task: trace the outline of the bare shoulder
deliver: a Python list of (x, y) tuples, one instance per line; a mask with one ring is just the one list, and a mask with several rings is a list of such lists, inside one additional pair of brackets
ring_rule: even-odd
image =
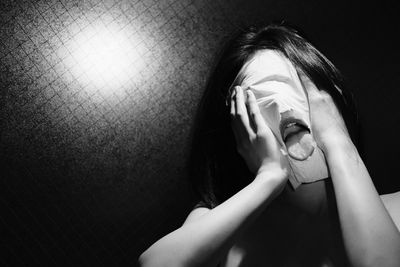
[(400, 191), (394, 193), (382, 195), (380, 196), (385, 206), (393, 220), (397, 227), (400, 232)]
[(194, 221), (198, 219), (210, 211), (210, 209), (205, 207), (198, 207), (194, 209), (189, 213), (189, 214), (186, 219), (184, 223), (184, 225)]

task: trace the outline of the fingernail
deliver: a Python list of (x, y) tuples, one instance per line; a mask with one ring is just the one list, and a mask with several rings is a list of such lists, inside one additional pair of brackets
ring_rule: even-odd
[(231, 94), (232, 98), (235, 97), (237, 92), (236, 93), (236, 88), (234, 88), (236, 87), (232, 88)]
[(248, 90), (246, 90), (246, 95), (248, 100), (251, 96), (251, 92), (248, 88)]

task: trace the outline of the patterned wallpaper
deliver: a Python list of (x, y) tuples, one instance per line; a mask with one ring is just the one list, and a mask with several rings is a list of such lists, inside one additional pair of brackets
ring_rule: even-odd
[[(158, 229), (172, 215), (167, 212), (189, 197), (183, 163), (186, 156), (191, 121), (199, 97), (203, 89), (213, 53), (221, 37), (227, 34), (226, 14), (231, 9), (220, 5), (218, 1), (136, 0), (56, 1), (8, 1), (1, 4), (1, 32), (0, 49), (2, 96), (1, 104), (1, 150), (5, 176), (4, 187), (5, 228), (12, 243), (6, 247), (10, 261), (35, 261), (39, 264), (47, 262), (77, 264), (84, 261), (107, 265), (115, 260), (125, 263), (133, 260), (148, 241), (143, 233), (150, 228)], [(164, 220), (150, 221), (160, 215)], [(187, 209), (191, 203), (182, 206)]]
[[(366, 137), (372, 173), (384, 173), (386, 186), (394, 183), (389, 174), (394, 171), (379, 161), (379, 149), (392, 145), (400, 147), (390, 126), (400, 122), (398, 115), (384, 117), (385, 123), (378, 132), (388, 133), (391, 138), (381, 138), (383, 146), (373, 141), (376, 126), (382, 118), (371, 110), (377, 88), (387, 76), (394, 77), (399, 54), (388, 54), (390, 50), (379, 49), (387, 57), (369, 53), (370, 49), (396, 46), (388, 33), (395, 27), (386, 20), (390, 15), (374, 23), (369, 16), (376, 17), (379, 9), (370, 7), (368, 13), (344, 1), (333, 4), (311, 1), (306, 4), (298, 1), (188, 0), (51, 0), (47, 1), (9, 0), (0, 2), (0, 166), (0, 224), (3, 256), (0, 260), (7, 266), (39, 265), (44, 266), (123, 266), (132, 264), (144, 249), (163, 235), (180, 226), (194, 203), (185, 172), (193, 117), (216, 53), (223, 41), (235, 28), (255, 22), (286, 19), (303, 27), (309, 35), (342, 70), (360, 100), (361, 114), (366, 122)], [(394, 107), (396, 102), (393, 91), (397, 83), (395, 79), (379, 92), (386, 97), (381, 107)], [(364, 73), (379, 64), (382, 69), (369, 74), (369, 81)], [(395, 153), (384, 151), (390, 160), (395, 161)], [(394, 109), (389, 114), (398, 114)]]

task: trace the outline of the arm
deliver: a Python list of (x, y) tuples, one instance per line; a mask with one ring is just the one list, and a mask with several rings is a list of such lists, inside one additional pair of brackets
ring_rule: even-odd
[(319, 91), (315, 88), (309, 88), (310, 107), (314, 133), (320, 146), (324, 150), (329, 168), (334, 188), (342, 233), (346, 251), (352, 266), (400, 266), (400, 234), (383, 204), (373, 184), (370, 176), (347, 132), (345, 125), (330, 96), (325, 91)]
[[(226, 254), (235, 242), (237, 238), (246, 228), (282, 190), (287, 180), (286, 170), (282, 163), (282, 157), (272, 133), (266, 125), (259, 112), (254, 96), (250, 94), (247, 108), (250, 114), (248, 115), (244, 101), (244, 96), (242, 91), (239, 87), (231, 103), (232, 124), (240, 154), (244, 157), (249, 168), (257, 173), (254, 181), (219, 206), (209, 211), (203, 209), (194, 211), (191, 213), (200, 213), (191, 215), (182, 227), (169, 234), (158, 241), (149, 248), (139, 257), (140, 266), (216, 266)], [(254, 123), (254, 129), (250, 127), (249, 117)]]
[(380, 195), (382, 201), (388, 211), (398, 230), (400, 231), (400, 191), (397, 192), (388, 194), (386, 194)]
[(235, 195), (217, 207), (207, 212), (199, 217), (188, 222), (178, 229), (159, 240), (141, 255), (140, 260), (142, 266), (216, 266), (222, 258), (232, 246), (239, 235), (260, 213), (268, 204), (272, 199), (275, 192), (276, 184), (281, 178), (277, 174), (271, 173), (263, 172), (258, 174), (254, 181)]
[(346, 249), (348, 253), (350, 261), (354, 266), (399, 266), (400, 262), (400, 234), (383, 204), (374, 186), (367, 170), (354, 145), (350, 142), (344, 142), (344, 144), (336, 144), (332, 143), (326, 146), (327, 161), (331, 172), (331, 176), (334, 187), (339, 217), (344, 239)]

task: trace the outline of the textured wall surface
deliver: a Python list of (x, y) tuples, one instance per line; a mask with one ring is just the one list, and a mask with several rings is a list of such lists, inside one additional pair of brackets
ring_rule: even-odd
[(285, 19), (302, 28), (313, 42), (342, 70), (357, 99), (364, 128), (365, 160), (380, 192), (400, 191), (400, 182), (396, 166), (400, 147), (398, 135), (400, 120), (399, 104), (400, 60), (399, 44), (395, 36), (400, 29), (393, 19), (398, 10), (393, 6), (352, 6), (345, 2), (325, 3), (321, 1), (163, 0), (20, 1), (2, 1), (0, 5), (0, 137), (0, 203), (1, 215), (0, 219), (2, 260), (6, 265), (101, 266), (121, 266), (132, 264), (146, 247), (181, 224), (195, 201), (190, 191), (185, 171), (193, 116), (215, 55), (223, 41), (235, 28), (257, 22)]

